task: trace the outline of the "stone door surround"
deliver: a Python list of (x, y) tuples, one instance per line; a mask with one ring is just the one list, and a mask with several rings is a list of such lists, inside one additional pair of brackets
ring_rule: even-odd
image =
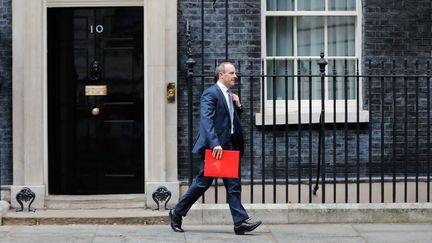
[(179, 188), (177, 177), (177, 103), (167, 103), (165, 92), (168, 83), (177, 82), (177, 58), (172, 58), (177, 56), (177, 0), (30, 0), (13, 0), (12, 4), (13, 34), (13, 152), (13, 183), (11, 190), (12, 206), (17, 207), (15, 196), (23, 187), (30, 187), (36, 194), (36, 199), (32, 206), (36, 208), (43, 208), (48, 185), (47, 126), (47, 45), (46, 30), (47, 22), (46, 9), (52, 7), (86, 7), (109, 6), (144, 6), (144, 54), (145, 62), (144, 66), (145, 74), (144, 80), (145, 126), (145, 182), (146, 200), (148, 206), (156, 206), (150, 194), (160, 186), (166, 186), (172, 193), (171, 203), (177, 201)]

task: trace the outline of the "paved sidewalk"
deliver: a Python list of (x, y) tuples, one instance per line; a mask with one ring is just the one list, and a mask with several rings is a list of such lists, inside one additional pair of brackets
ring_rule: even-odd
[(262, 225), (252, 233), (240, 236), (234, 234), (232, 226), (222, 225), (184, 225), (185, 233), (174, 233), (168, 225), (79, 225), (57, 226), (48, 225), (42, 226), (0, 226), (0, 242), (27, 242), (32, 243), (47, 242), (51, 243), (72, 242), (99, 242), (103, 243), (120, 242), (185, 242), (190, 243), (227, 242), (241, 242), (250, 243), (261, 242), (265, 243), (272, 242), (278, 242), (282, 243), (291, 242), (313, 243), (311, 242), (354, 243), (360, 242), (381, 243), (389, 242), (393, 243), (402, 242), (431, 242), (432, 236), (432, 224), (286, 224), (282, 225)]

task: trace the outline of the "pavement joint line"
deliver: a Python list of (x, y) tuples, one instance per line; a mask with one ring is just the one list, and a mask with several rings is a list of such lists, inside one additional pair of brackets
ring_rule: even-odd
[(358, 235), (361, 239), (363, 239), (365, 243), (368, 243), (368, 241), (361, 233), (358, 229), (358, 228), (355, 227), (355, 225), (351, 224), (350, 225), (353, 229)]
[(265, 232), (266, 235), (269, 235), (269, 238), (273, 240), (274, 242), (279, 243), (279, 241), (275, 238), (274, 234), (271, 229), (271, 227), (268, 227), (269, 232)]

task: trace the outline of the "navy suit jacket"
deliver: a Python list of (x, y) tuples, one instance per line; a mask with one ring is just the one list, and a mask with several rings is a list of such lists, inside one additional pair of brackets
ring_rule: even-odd
[(231, 124), (228, 105), (222, 91), (216, 83), (203, 92), (201, 97), (200, 120), (200, 124), (199, 133), (194, 145), (192, 152), (196, 154), (203, 154), (206, 149), (212, 149), (218, 145), (227, 150), (239, 150), (241, 156), (244, 151), (244, 143), (241, 125), (240, 124), (239, 115), (243, 112), (242, 108), (238, 108), (233, 101), (234, 113), (234, 134), (231, 134)]

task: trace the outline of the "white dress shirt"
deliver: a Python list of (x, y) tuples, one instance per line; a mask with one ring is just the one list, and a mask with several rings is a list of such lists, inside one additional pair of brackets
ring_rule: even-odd
[(228, 88), (220, 82), (218, 80), (217, 84), (222, 91), (224, 95), (226, 102), (228, 106), (228, 107), (232, 107), (230, 116), (231, 124), (231, 134), (235, 133), (234, 132), (233, 118), (232, 120), (231, 118), (233, 117), (234, 113), (234, 109), (233, 105), (232, 100), (228, 91)]

